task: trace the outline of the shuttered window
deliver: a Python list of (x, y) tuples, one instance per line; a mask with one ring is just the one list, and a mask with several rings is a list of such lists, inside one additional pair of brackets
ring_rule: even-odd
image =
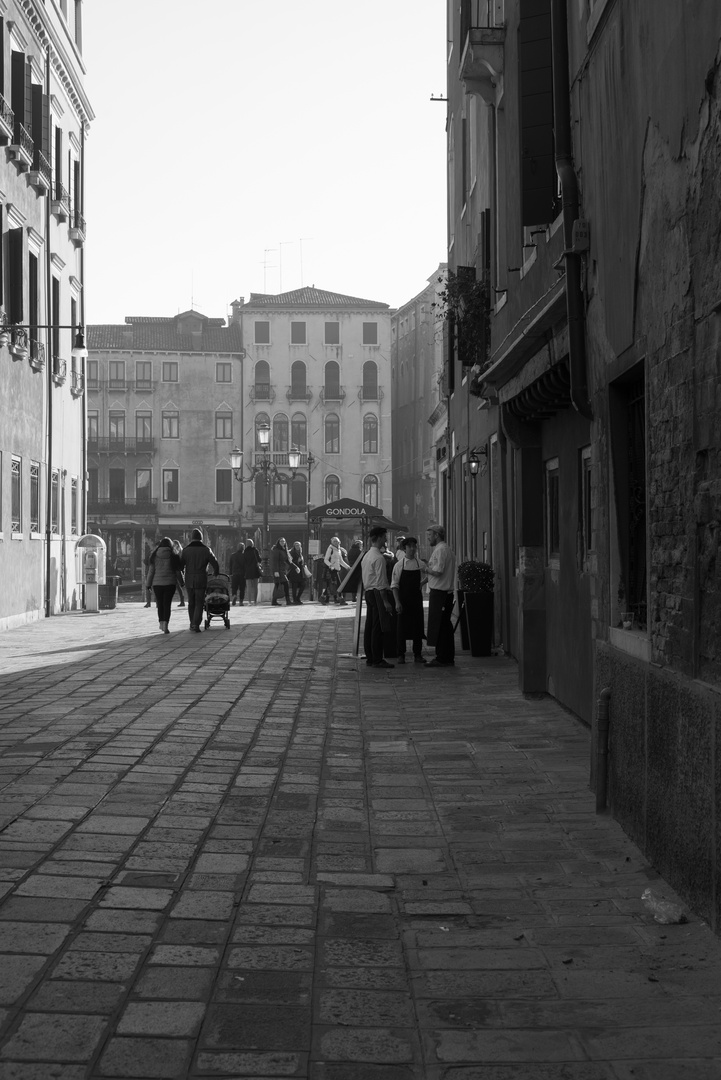
[(9, 230), (8, 235), (9, 270), (9, 319), (12, 324), (21, 324), (25, 323), (24, 312), (23, 248), (23, 227)]
[(550, 0), (520, 0), (520, 110), (521, 132), (522, 226), (546, 224), (554, 220), (559, 208), (554, 151), (553, 122), (553, 95)]

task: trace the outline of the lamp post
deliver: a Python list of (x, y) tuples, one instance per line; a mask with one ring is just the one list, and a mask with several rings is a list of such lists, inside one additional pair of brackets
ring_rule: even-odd
[[(476, 558), (478, 549), (477, 524), (477, 497), (475, 480), (481, 471), (485, 472), (487, 464), (488, 447), (484, 445), (478, 448), (475, 448), (471, 451), (468, 462), (468, 471), (474, 482), (472, 490), (472, 526), (471, 539), (472, 543), (471, 558)], [(484, 466), (482, 471), (480, 456), (485, 458)]]
[[(315, 459), (311, 451), (307, 450), (307, 456), (308, 478), (307, 489), (306, 556), (309, 557), (309, 550), (311, 527), (310, 517), (311, 501), (311, 475), (312, 469), (315, 463)], [(300, 450), (296, 447), (292, 447), (288, 454), (288, 458), (289, 466), (292, 471), (292, 479), (295, 479), (296, 474), (300, 466), (302, 456)], [(311, 576), (309, 590), (310, 599), (313, 600), (313, 580)]]
[(269, 524), (269, 490), (271, 479), (278, 475), (278, 471), (269, 454), (270, 428), (267, 424), (260, 424), (255, 428), (258, 441), (263, 452), (263, 456), (260, 462), (255, 463), (247, 477), (242, 477), (243, 451), (236, 447), (230, 454), (231, 467), (237, 480), (242, 483), (253, 482), (258, 475), (263, 474), (264, 479), (263, 518), (263, 539), (264, 545), (263, 558), (267, 569), (270, 547)]

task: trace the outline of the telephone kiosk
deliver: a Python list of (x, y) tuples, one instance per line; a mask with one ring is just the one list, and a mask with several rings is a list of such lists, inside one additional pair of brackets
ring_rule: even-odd
[(76, 545), (76, 578), (78, 583), (85, 586), (85, 597), (84, 610), (88, 612), (99, 612), (99, 585), (106, 585), (106, 544), (102, 538), (93, 534), (85, 534), (78, 541)]

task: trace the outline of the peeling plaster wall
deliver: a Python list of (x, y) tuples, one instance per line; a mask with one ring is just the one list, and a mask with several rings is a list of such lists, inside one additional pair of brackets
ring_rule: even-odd
[[(717, 746), (721, 716), (721, 590), (718, 579), (718, 546), (721, 517), (721, 197), (721, 5), (710, 0), (692, 0), (681, 5), (667, 0), (637, 0), (631, 5), (615, 2), (588, 45), (579, 27), (575, 37), (576, 150), (585, 215), (591, 222), (592, 244), (588, 265), (588, 351), (594, 413), (594, 526), (597, 574), (595, 586), (596, 688), (612, 687), (612, 811), (656, 866), (716, 928), (720, 928), (721, 831), (717, 821), (721, 784)], [(610, 445), (609, 385), (641, 361), (645, 367), (647, 454), (648, 660), (633, 659), (608, 640), (617, 615), (613, 567), (617, 543)]]

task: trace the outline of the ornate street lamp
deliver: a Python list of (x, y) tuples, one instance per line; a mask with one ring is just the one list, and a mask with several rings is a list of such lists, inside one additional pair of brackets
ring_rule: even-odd
[[(306, 557), (309, 556), (309, 550), (311, 527), (310, 516), (311, 504), (311, 475), (312, 469), (315, 463), (315, 458), (309, 449), (307, 455), (308, 480), (307, 487), (307, 512), (306, 535)], [(302, 454), (296, 446), (289, 450), (288, 457), (289, 466), (292, 471), (292, 479), (294, 479), (301, 463)], [(309, 588), (310, 599), (313, 600), (313, 580), (311, 577)]]
[(230, 453), (230, 463), (236, 479), (241, 483), (249, 483), (254, 481), (258, 475), (263, 475), (264, 479), (263, 490), (264, 494), (263, 503), (263, 541), (264, 545), (263, 558), (267, 568), (270, 548), (269, 523), (269, 491), (271, 480), (279, 475), (277, 468), (271, 460), (268, 450), (270, 438), (270, 427), (263, 423), (256, 427), (256, 436), (263, 453), (261, 460), (255, 462), (248, 476), (244, 477), (242, 473), (244, 453), (238, 446)]

